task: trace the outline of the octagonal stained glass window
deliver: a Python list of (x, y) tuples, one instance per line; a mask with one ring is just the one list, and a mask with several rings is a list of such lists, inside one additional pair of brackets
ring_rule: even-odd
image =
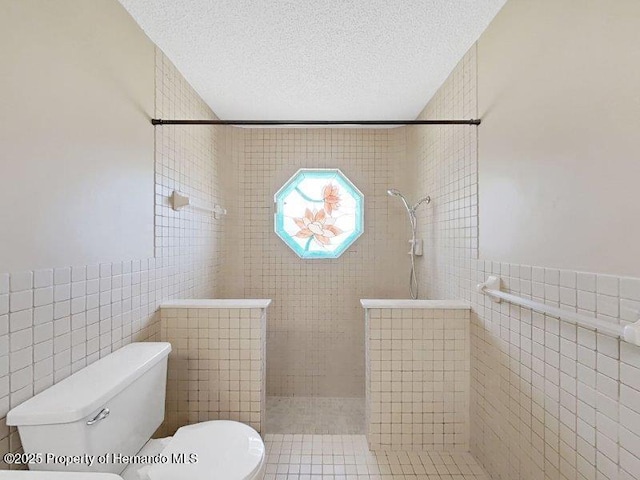
[(275, 232), (288, 246), (302, 258), (337, 258), (362, 234), (364, 225), (363, 204), (364, 198), (362, 194), (339, 169), (299, 169), (278, 191), (273, 198), (276, 204), (275, 223)]

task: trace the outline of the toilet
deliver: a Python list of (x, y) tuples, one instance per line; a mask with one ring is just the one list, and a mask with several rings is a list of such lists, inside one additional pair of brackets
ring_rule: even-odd
[[(42, 462), (30, 464), (30, 471), (0, 472), (0, 480), (56, 480), (63, 477), (53, 472), (65, 472), (64, 478), (82, 480), (259, 480), (263, 478), (265, 465), (265, 447), (260, 435), (251, 427), (239, 422), (224, 420), (207, 421), (179, 428), (172, 438), (150, 439), (164, 419), (164, 411), (168, 356), (172, 345), (162, 342), (143, 342), (130, 344), (99, 360), (12, 409), (7, 415), (7, 425), (17, 426), (25, 453), (46, 454)], [(69, 472), (84, 472), (72, 476)]]

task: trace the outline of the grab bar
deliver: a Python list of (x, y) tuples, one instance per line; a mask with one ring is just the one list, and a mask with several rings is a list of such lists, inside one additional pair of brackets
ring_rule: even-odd
[(488, 295), (492, 301), (497, 302), (504, 300), (515, 305), (519, 305), (560, 319), (577, 325), (591, 328), (615, 337), (619, 337), (629, 343), (640, 346), (640, 319), (634, 323), (626, 325), (620, 325), (572, 312), (507, 293), (501, 290), (501, 278), (494, 276), (489, 276), (485, 282), (477, 285), (477, 291)]

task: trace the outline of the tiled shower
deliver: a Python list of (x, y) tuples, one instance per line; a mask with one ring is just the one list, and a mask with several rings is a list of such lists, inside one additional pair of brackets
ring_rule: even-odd
[[(364, 393), (364, 344), (363, 315), (359, 299), (384, 295), (401, 296), (404, 255), (403, 217), (399, 217), (387, 198), (385, 186), (397, 182), (401, 171), (392, 167), (403, 161), (405, 139), (394, 129), (243, 129), (234, 134), (234, 147), (238, 152), (237, 167), (239, 172), (237, 190), (238, 214), (243, 220), (238, 227), (237, 238), (229, 257), (230, 267), (238, 277), (233, 288), (225, 291), (225, 296), (243, 298), (273, 298), (268, 329), (268, 356), (267, 393), (274, 396), (311, 397), (362, 397)], [(339, 168), (365, 195), (365, 232), (339, 259), (302, 261), (273, 233), (274, 194), (297, 170), (311, 165), (315, 168)]]
[[(0, 453), (20, 451), (18, 430), (6, 425), (6, 413), (18, 404), (132, 341), (171, 340), (184, 362), (170, 364), (168, 412), (162, 434), (170, 434), (181, 425), (216, 418), (238, 419), (259, 429), (268, 447), (266, 479), (497, 479), (640, 480), (640, 346), (506, 302), (496, 303), (475, 287), (491, 275), (501, 278), (502, 291), (622, 326), (639, 320), (640, 278), (631, 267), (625, 271), (589, 269), (577, 264), (522, 264), (506, 252), (489, 257), (483, 254), (482, 164), (483, 125), (444, 125), (389, 128), (239, 128), (227, 126), (157, 126), (153, 132), (153, 257), (112, 259), (86, 264), (33, 265), (0, 275)], [(300, 168), (339, 168), (365, 196), (365, 232), (340, 258), (327, 260), (302, 260), (274, 234), (274, 193)], [(482, 47), (474, 43), (417, 118), (490, 118), (493, 112), (480, 106)], [(432, 202), (418, 210), (418, 236), (424, 240), (424, 255), (416, 260), (421, 299), (459, 302), (446, 308), (378, 310), (366, 319), (361, 299), (407, 299), (408, 236), (405, 212), (386, 192), (394, 186), (416, 199), (428, 193)], [(218, 118), (160, 48), (154, 45), (154, 118)], [(223, 299), (272, 299), (265, 310), (179, 311), (169, 305), (162, 320), (161, 305), (179, 299)], [(226, 215), (190, 207), (176, 212), (169, 201), (175, 190), (189, 196), (198, 205), (224, 205)], [(195, 344), (192, 337), (217, 340)], [(227, 349), (229, 339), (244, 346)], [(509, 23), (505, 13), (496, 22)]]

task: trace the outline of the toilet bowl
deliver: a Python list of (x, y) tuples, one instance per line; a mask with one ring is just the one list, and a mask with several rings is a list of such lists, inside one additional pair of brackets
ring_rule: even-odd
[[(214, 420), (181, 427), (172, 438), (150, 439), (164, 419), (164, 405), (168, 356), (172, 346), (167, 343), (142, 342), (130, 344), (99, 360), (13, 409), (7, 414), (7, 424), (17, 426), (25, 453), (45, 453), (54, 459), (80, 458), (78, 462), (47, 461), (30, 465), (31, 472), (7, 472), (18, 476), (9, 478), (0, 473), (0, 480), (57, 480), (63, 478), (51, 472), (83, 472), (80, 476), (62, 475), (70, 480), (188, 480), (261, 480), (264, 474), (265, 448), (258, 432), (243, 423), (226, 420)], [(99, 474), (116, 474), (104, 477)]]
[(252, 428), (239, 422), (219, 420), (198, 423), (180, 428), (173, 437), (149, 441), (139, 453), (140, 456), (153, 457), (159, 455), (168, 459), (181, 459), (176, 462), (137, 464), (129, 465), (121, 475), (124, 480), (207, 480), (220, 479), (259, 480), (264, 476), (265, 454), (264, 445), (258, 433)]

